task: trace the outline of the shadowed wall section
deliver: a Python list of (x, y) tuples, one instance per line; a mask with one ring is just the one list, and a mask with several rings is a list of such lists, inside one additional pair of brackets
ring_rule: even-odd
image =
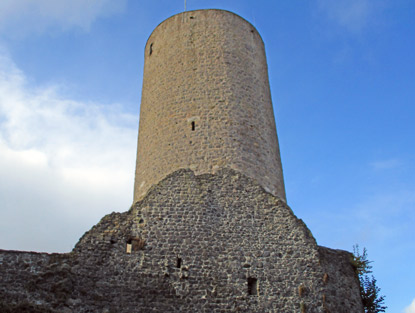
[(134, 204), (127, 213), (110, 213), (83, 236), (70, 254), (51, 254), (0, 250), (0, 312), (88, 313), (93, 312), (119, 313), (142, 312), (241, 312), (363, 313), (359, 282), (348, 252), (319, 247), (305, 224), (297, 218), (286, 204), (282, 172), (262, 40), (252, 25), (233, 13), (217, 10), (202, 10), (176, 15), (160, 24), (149, 38), (145, 51), (146, 55), (139, 135)]
[(94, 312), (121, 313), (144, 312), (302, 312), (363, 313), (359, 290), (359, 283), (350, 261), (351, 253), (319, 247), (306, 226), (281, 199), (268, 193), (253, 180), (234, 170), (223, 169), (214, 174), (195, 175), (191, 170), (179, 170), (171, 174), (150, 189), (146, 196), (127, 212), (109, 214), (82, 237), (71, 253), (53, 255), (24, 252), (0, 251), (0, 313), (24, 312), (23, 308), (32, 307), (31, 312), (81, 313)]

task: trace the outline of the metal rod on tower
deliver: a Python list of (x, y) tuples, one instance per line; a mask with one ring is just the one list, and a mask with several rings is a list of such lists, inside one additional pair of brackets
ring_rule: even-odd
[(186, 10), (186, 2), (188, 1), (184, 0), (184, 13)]

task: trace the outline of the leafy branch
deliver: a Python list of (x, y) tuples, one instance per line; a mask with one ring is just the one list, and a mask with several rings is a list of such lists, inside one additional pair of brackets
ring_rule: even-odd
[(363, 248), (363, 252), (360, 253), (358, 244), (353, 247), (353, 255), (352, 264), (359, 279), (360, 285), (360, 293), (364, 307), (365, 313), (372, 313), (385, 312), (387, 307), (383, 305), (385, 297), (386, 296), (380, 295), (380, 288), (376, 284), (376, 280), (373, 275), (369, 276), (368, 274), (372, 273), (372, 266), (369, 264), (373, 263), (367, 259), (367, 252), (366, 248)]

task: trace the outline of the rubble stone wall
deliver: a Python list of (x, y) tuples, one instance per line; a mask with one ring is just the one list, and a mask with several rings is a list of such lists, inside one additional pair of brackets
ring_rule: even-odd
[(82, 237), (71, 253), (51, 255), (25, 252), (1, 251), (0, 311), (30, 306), (40, 312), (285, 312), (363, 312), (357, 279), (349, 261), (350, 253), (318, 247), (312, 235), (303, 222), (297, 218), (283, 201), (267, 192), (255, 181), (234, 170), (222, 169), (216, 174), (195, 175), (190, 169), (176, 171), (151, 188), (146, 196), (127, 212), (109, 214)]

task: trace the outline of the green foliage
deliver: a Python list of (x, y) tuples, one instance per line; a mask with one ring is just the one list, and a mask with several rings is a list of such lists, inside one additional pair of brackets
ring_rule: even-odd
[(352, 265), (354, 266), (356, 273), (359, 277), (359, 278), (363, 275), (367, 274), (372, 273), (371, 268), (373, 267), (369, 264), (373, 262), (367, 259), (367, 252), (366, 248), (363, 248), (363, 250), (362, 254), (360, 254), (359, 247), (360, 246), (357, 245), (353, 246), (353, 254), (354, 256), (352, 261)]
[(368, 274), (372, 273), (371, 268), (373, 267), (369, 264), (373, 263), (367, 259), (367, 251), (364, 247), (361, 255), (360, 253), (358, 244), (353, 247), (353, 257), (352, 264), (359, 279), (360, 285), (360, 293), (364, 307), (365, 313), (372, 313), (385, 312), (387, 306), (384, 306), (384, 302), (385, 296), (380, 295), (380, 288), (376, 284), (376, 280), (372, 274), (370, 278)]
[(383, 306), (384, 298), (386, 297), (379, 295), (380, 288), (376, 286), (376, 280), (373, 276), (370, 278), (366, 274), (363, 279), (360, 280), (361, 288), (361, 294), (364, 307), (366, 313), (385, 312), (386, 306)]

